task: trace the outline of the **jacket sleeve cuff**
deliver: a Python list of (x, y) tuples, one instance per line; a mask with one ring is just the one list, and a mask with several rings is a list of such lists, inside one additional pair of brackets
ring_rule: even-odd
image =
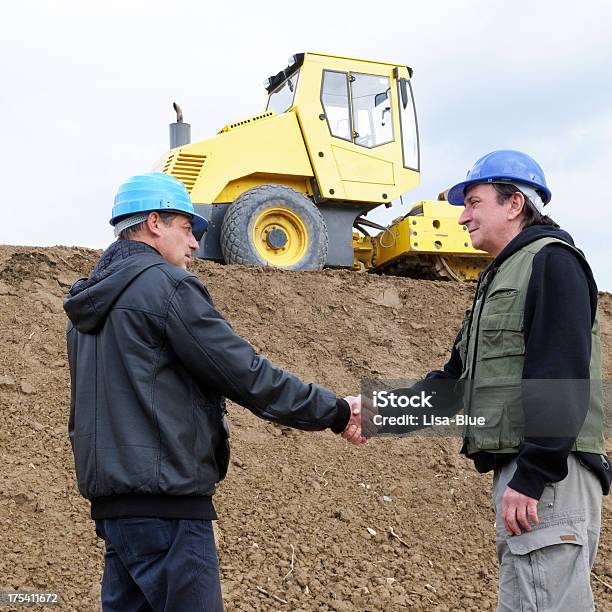
[(349, 421), (350, 417), (350, 408), (348, 403), (343, 399), (338, 398), (336, 401), (337, 415), (334, 421), (330, 426), (330, 428), (334, 433), (339, 434), (343, 432), (347, 425)]
[(523, 473), (521, 469), (518, 466), (512, 478), (508, 483), (508, 487), (533, 499), (539, 500), (544, 490), (546, 483), (543, 477), (536, 473), (531, 472), (528, 476)]

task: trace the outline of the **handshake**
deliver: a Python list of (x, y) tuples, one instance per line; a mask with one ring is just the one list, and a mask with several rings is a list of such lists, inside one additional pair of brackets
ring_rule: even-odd
[(348, 403), (350, 410), (350, 417), (347, 425), (341, 435), (344, 439), (353, 444), (363, 444), (376, 433), (377, 428), (373, 424), (374, 409), (372, 403), (360, 395), (358, 396), (348, 396), (343, 399)]

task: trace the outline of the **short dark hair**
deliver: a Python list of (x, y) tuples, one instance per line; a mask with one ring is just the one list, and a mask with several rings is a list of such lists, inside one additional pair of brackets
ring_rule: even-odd
[[(147, 220), (146, 220), (124, 229), (120, 233), (117, 240), (130, 240), (141, 231), (145, 229)], [(171, 224), (173, 220), (178, 214), (174, 212), (158, 211), (149, 211), (158, 213), (162, 222), (167, 226)]]
[[(522, 214), (522, 224), (521, 229), (536, 225), (540, 225), (556, 227), (560, 227), (555, 221), (548, 216), (541, 213), (537, 209), (528, 196), (522, 192), (525, 199), (525, 203)], [(512, 184), (498, 183), (492, 184), (497, 194), (497, 202), (501, 205), (505, 203), (509, 197), (515, 193), (521, 190)]]

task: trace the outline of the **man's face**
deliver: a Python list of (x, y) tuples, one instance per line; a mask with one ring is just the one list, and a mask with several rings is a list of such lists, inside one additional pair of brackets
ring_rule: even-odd
[(190, 218), (181, 214), (177, 214), (168, 225), (162, 222), (158, 223), (158, 227), (160, 234), (156, 242), (156, 247), (159, 252), (167, 261), (176, 266), (185, 269), (194, 251), (198, 248), (198, 244), (192, 232), (192, 226)]
[(494, 256), (498, 254), (513, 237), (514, 225), (509, 217), (508, 203), (499, 204), (497, 200), (497, 193), (491, 184), (478, 184), (467, 189), (464, 201), (464, 209), (458, 220), (458, 224), (467, 226), (474, 248), (485, 251)]

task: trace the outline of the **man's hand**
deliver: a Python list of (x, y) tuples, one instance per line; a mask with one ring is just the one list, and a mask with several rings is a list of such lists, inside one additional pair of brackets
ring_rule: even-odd
[(509, 535), (520, 535), (522, 530), (531, 531), (530, 521), (534, 525), (539, 524), (539, 519), (537, 513), (537, 500), (518, 492), (507, 486), (504, 493), (502, 501), (502, 517), (507, 531)]
[(351, 411), (351, 415), (347, 425), (343, 433), (341, 434), (344, 439), (353, 444), (362, 444), (366, 442), (366, 438), (362, 435), (361, 426), (361, 396), (348, 396), (344, 398), (349, 405)]

